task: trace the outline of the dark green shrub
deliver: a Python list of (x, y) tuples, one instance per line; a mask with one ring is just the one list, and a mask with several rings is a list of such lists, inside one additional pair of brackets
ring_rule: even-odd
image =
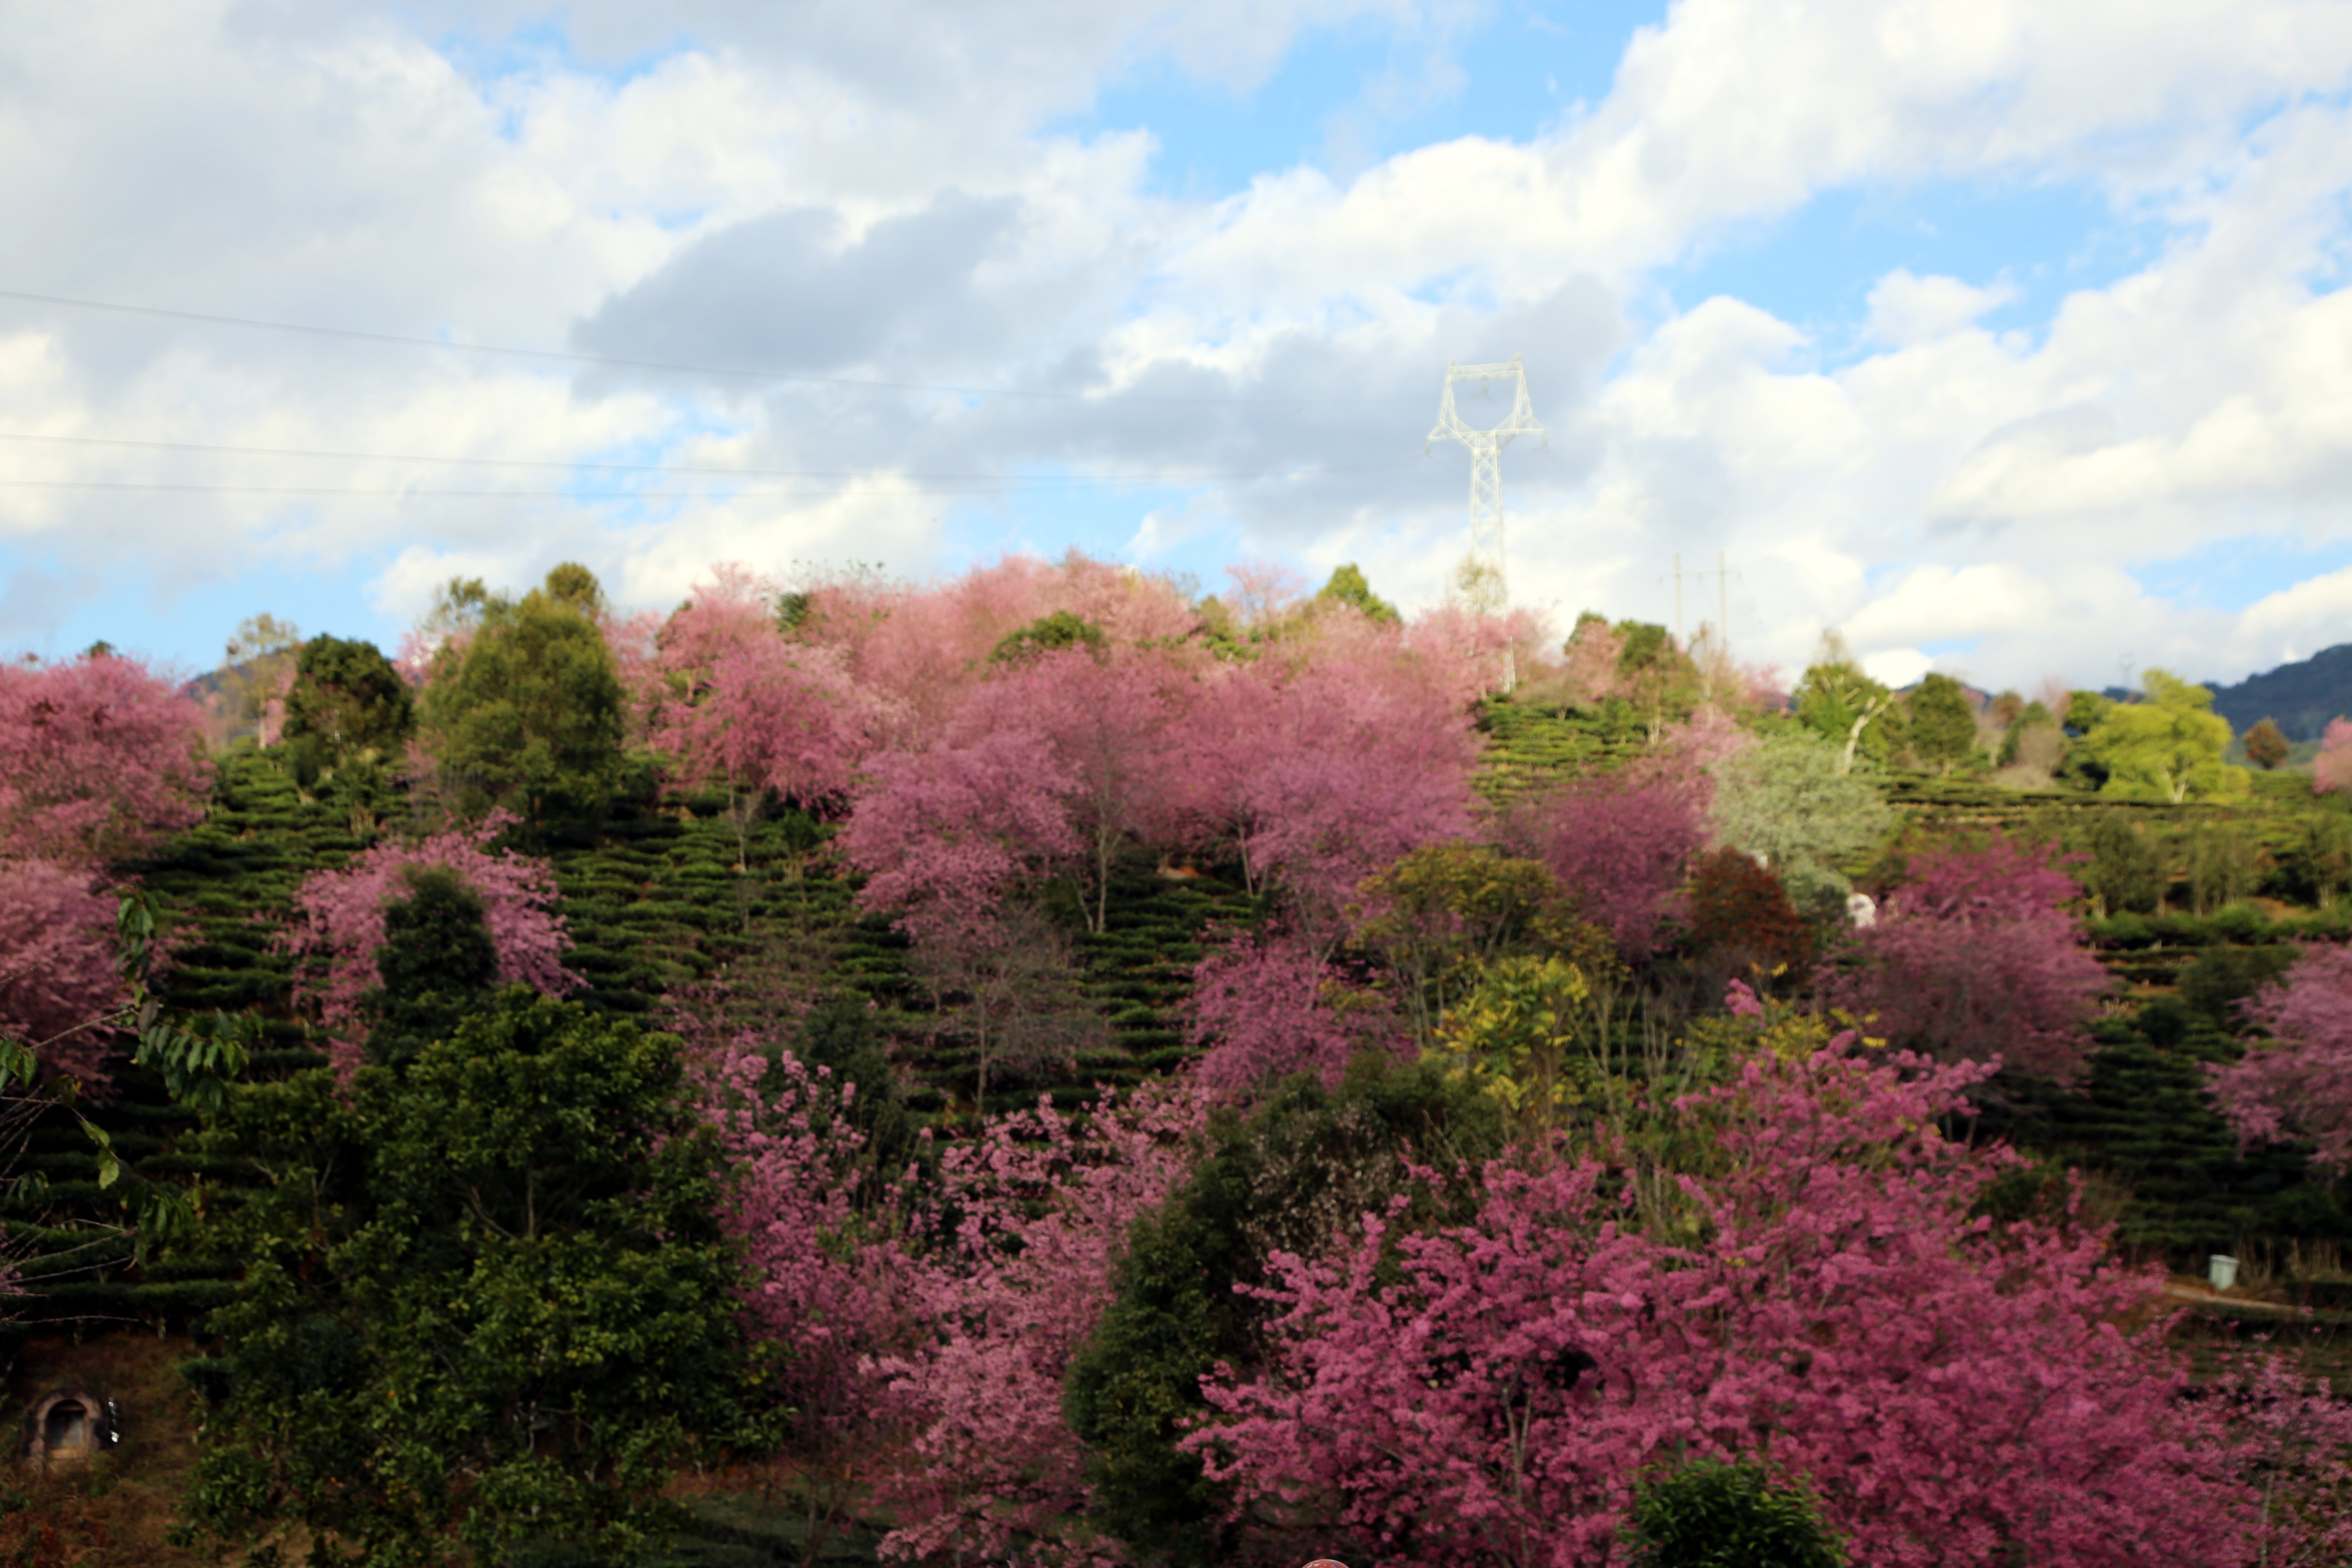
[(2179, 987), (2182, 1003), (2222, 1029), (2235, 1033), (2239, 1022), (2235, 1004), (2250, 996), (2295, 961), (2299, 951), (2284, 943), (2257, 947), (2215, 946), (2205, 951), (2181, 972)]
[(1817, 1502), (1800, 1488), (1779, 1484), (1757, 1463), (1699, 1459), (1646, 1480), (1638, 1487), (1624, 1527), (1634, 1568), (1843, 1568), (1848, 1559), (1842, 1544), (1820, 1518)]
[(2195, 910), (2202, 915), (2247, 897), (2260, 883), (2268, 866), (2261, 846), (2246, 829), (2231, 822), (2200, 824), (2188, 834), (2186, 846), (2189, 888)]
[(244, 1276), (206, 1321), (229, 1370), (203, 1375), (226, 1394), (213, 1414), (188, 1511), (194, 1530), (236, 1541), (289, 1521), (367, 1546), (371, 1562), (508, 1561), (539, 1542), (593, 1541), (606, 1558), (630, 1558), (669, 1517), (658, 1490), (700, 1437), (758, 1442), (735, 1312), (738, 1268), (717, 1218), (716, 1152), (687, 1100), (675, 1040), (513, 988), (396, 1071), (366, 1065), (343, 1087), (323, 1071), (241, 1089), (207, 1142), (267, 1169), (269, 1180), (213, 1222), (209, 1242), (244, 1258)]
[(1246, 1122), (1226, 1119), (1213, 1130), (1211, 1152), (1176, 1198), (1135, 1226), (1112, 1304), (1071, 1364), (1065, 1386), (1066, 1413), (1088, 1451), (1094, 1521), (1143, 1560), (1204, 1564), (1220, 1555), (1215, 1525), (1224, 1511), (1223, 1489), (1204, 1479), (1198, 1458), (1176, 1447), (1182, 1422), (1204, 1410), (1199, 1382), (1219, 1361), (1240, 1362), (1251, 1354), (1261, 1304), (1234, 1287), (1259, 1283), (1269, 1249), (1313, 1252), (1343, 1217), (1379, 1209), (1402, 1184), (1407, 1156), (1446, 1169), (1496, 1152), (1500, 1133), (1491, 1100), (1447, 1081), (1433, 1067), (1391, 1069), (1383, 1058), (1360, 1058), (1336, 1096), (1305, 1074), (1288, 1081)]
[(2178, 996), (2157, 996), (2140, 1007), (2137, 1026), (2148, 1042), (2160, 1049), (2169, 1050), (2182, 1044), (2200, 1016)]
[(2076, 873), (2085, 888), (2108, 915), (2153, 912), (2160, 902), (2168, 882), (2161, 848), (2138, 825), (2121, 813), (2108, 812), (2097, 816), (2084, 835), (2082, 846), (2092, 857)]

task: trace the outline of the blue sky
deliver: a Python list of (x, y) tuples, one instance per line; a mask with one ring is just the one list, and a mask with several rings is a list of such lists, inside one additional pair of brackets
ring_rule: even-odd
[(0, 290), (373, 332), (832, 378), (774, 382), (474, 355), (0, 300), (0, 432), (70, 439), (0, 442), (0, 645), (54, 657), (101, 637), (200, 669), (246, 614), (393, 642), (450, 574), (528, 583), (558, 559), (587, 560), (625, 604), (673, 604), (712, 562), (737, 558), (780, 575), (859, 561), (920, 576), (1016, 550), (1084, 549), (1215, 585), (1232, 561), (1267, 557), (1315, 578), (1349, 559), (1408, 605), (1442, 598), (1463, 548), (1464, 454), (1422, 451), (1445, 359), (1524, 354), (1549, 447), (1506, 458), (1514, 597), (1545, 609), (1670, 616), (1669, 563), (1732, 557), (1734, 647), (1791, 667), (1834, 627), (1890, 674), (1939, 665), (1989, 684), (2110, 679), (2118, 653), (2223, 679), (2339, 641), (2352, 602), (2352, 302), (2341, 291), (2352, 174), (2352, 12), (2276, 0), (2066, 0), (2006, 12), (1972, 0), (1685, 0), (1672, 8), (1441, 0), (889, 0), (794, 8), (690, 0), (656, 16), (613, 1), (254, 9), (128, 0), (124, 16), (47, 15), (0, 41), (26, 89), (0, 137)]

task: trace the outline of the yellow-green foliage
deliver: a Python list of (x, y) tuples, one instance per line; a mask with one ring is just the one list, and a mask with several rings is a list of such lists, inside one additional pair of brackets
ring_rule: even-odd
[(1503, 957), (1485, 969), (1475, 990), (1440, 1023), (1432, 1054), (1456, 1081), (1471, 1081), (1493, 1097), (1512, 1119), (1525, 1126), (1548, 1128), (1556, 1124), (1559, 1111), (1586, 1103), (1599, 1069), (1588, 1044), (1600, 1020), (1592, 1013), (1592, 989), (1581, 970), (1556, 956)]
[(2226, 801), (2245, 795), (2250, 784), (2246, 770), (2229, 765), (2222, 760), (2232, 736), (2228, 721), (2211, 710), (2212, 692), (2158, 668), (2144, 673), (2145, 701), (2107, 705), (2082, 743), (2089, 759), (2107, 771), (2101, 793), (2121, 797), (2168, 801)]

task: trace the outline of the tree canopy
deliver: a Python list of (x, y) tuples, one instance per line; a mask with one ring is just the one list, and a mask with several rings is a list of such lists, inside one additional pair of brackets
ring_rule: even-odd
[(462, 804), (509, 805), (535, 824), (563, 816), (593, 816), (603, 808), (622, 774), (625, 700), (616, 661), (593, 613), (593, 578), (578, 581), (584, 570), (558, 568), (546, 585), (516, 601), (490, 595), (480, 601), (478, 625), (442, 644), (422, 704), (421, 725), (450, 794)]
[(2246, 771), (2228, 764), (2223, 758), (2232, 737), (2229, 722), (2212, 711), (2212, 691), (2153, 668), (2143, 674), (2143, 700), (2109, 704), (2096, 717), (2084, 739), (2084, 751), (2107, 773), (2100, 791), (2119, 797), (2172, 801), (2230, 799), (2245, 794), (2249, 786)]
[(343, 1092), (324, 1069), (239, 1089), (211, 1146), (256, 1163), (268, 1180), (215, 1234), (247, 1261), (235, 1300), (210, 1320), (225, 1348), (225, 1397), (213, 1415), (193, 1501), (197, 1521), (226, 1537), (250, 1539), (297, 1522), (383, 1564), (442, 1561), (450, 1534), (480, 1562), (515, 1561), (519, 1550), (561, 1547), (593, 1562), (629, 1556), (667, 1516), (655, 1495), (682, 1453), (746, 1429), (741, 1351), (733, 1328), (735, 1263), (720, 1230), (713, 1148), (683, 1100), (675, 1041), (571, 1005), (512, 991), (397, 1068), (363, 1066)]
[(415, 721), (411, 689), (393, 664), (372, 642), (322, 636), (303, 643), (295, 662), (292, 684), (286, 694), (283, 735), (288, 742), (314, 743), (328, 766), (341, 765), (367, 753), (389, 756), (409, 735)]

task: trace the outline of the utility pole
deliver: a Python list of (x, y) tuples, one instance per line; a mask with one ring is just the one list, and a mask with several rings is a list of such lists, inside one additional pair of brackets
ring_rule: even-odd
[(1701, 583), (1709, 575), (1715, 576), (1718, 584), (1718, 638), (1725, 649), (1728, 649), (1727, 570), (1727, 552), (1719, 551), (1717, 570), (1712, 574), (1697, 571), (1685, 574), (1681, 565), (1679, 552), (1675, 553), (1672, 578), (1675, 593), (1675, 626), (1676, 646), (1687, 651), (1685, 618), (1684, 583), (1685, 576)]

